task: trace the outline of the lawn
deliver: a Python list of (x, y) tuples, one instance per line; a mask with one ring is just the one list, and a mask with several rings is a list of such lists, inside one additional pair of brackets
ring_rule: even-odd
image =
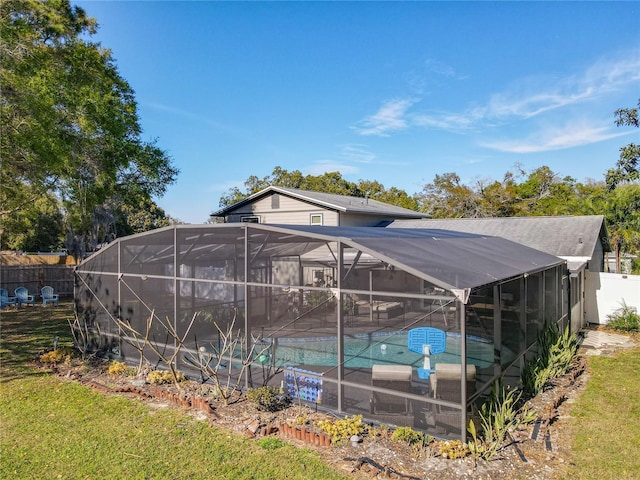
[[(37, 354), (51, 348), (55, 337), (59, 337), (59, 346), (71, 346), (67, 319), (72, 316), (72, 305), (67, 303), (58, 307), (34, 307), (0, 312), (0, 479), (60, 478), (145, 479), (328, 479), (347, 478), (323, 463), (316, 452), (286, 445), (274, 450), (262, 448), (259, 443), (199, 421), (177, 409), (152, 409), (143, 403), (116, 396), (106, 396), (76, 382), (57, 377), (35, 366), (32, 361)], [(613, 357), (589, 357), (588, 362), (588, 381), (585, 390), (571, 408), (570, 435), (573, 454), (572, 465), (559, 475), (563, 479), (640, 479), (640, 347), (617, 352)]]
[(67, 318), (72, 316), (71, 303), (57, 307), (36, 307), (1, 311), (0, 323), (0, 479), (58, 478), (71, 479), (99, 478), (104, 479), (305, 479), (309, 478), (326, 479), (346, 478), (323, 463), (315, 452), (286, 445), (276, 449), (264, 449), (255, 441), (212, 427), (206, 422), (197, 420), (176, 409), (153, 410), (142, 403), (115, 396), (106, 396), (72, 381), (57, 377), (35, 367), (31, 362), (38, 353), (51, 348), (57, 335), (61, 346), (72, 345)]
[(589, 377), (585, 391), (571, 409), (571, 429), (573, 457), (572, 467), (562, 478), (571, 479), (640, 479), (640, 346), (632, 349), (621, 350), (611, 357), (600, 356), (589, 358), (588, 367)]

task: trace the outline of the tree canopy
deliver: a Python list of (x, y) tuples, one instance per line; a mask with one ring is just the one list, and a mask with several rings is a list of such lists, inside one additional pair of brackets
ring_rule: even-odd
[(56, 204), (62, 219), (59, 235), (67, 234), (67, 243), (81, 249), (112, 239), (118, 222), (127, 222), (125, 212), (153, 202), (152, 197), (163, 195), (168, 185), (174, 182), (178, 173), (166, 153), (153, 142), (142, 141), (134, 90), (120, 75), (109, 50), (90, 40), (97, 27), (96, 20), (87, 16), (82, 8), (70, 5), (69, 0), (5, 0), (0, 5), (0, 73), (1, 131), (0, 154), (2, 165), (0, 181), (0, 213), (3, 224), (3, 244), (18, 247), (20, 234), (29, 229), (29, 218), (45, 213), (40, 206)]
[[(626, 182), (631, 182), (640, 180), (640, 145), (634, 143), (630, 143), (620, 148), (620, 157), (616, 164), (616, 167), (609, 170), (606, 175), (606, 182), (609, 189), (613, 190), (618, 184)], [(636, 128), (640, 127), (638, 112), (640, 108), (640, 99), (636, 108), (619, 109), (615, 111), (615, 121), (617, 126), (631, 126)]]
[(387, 189), (377, 181), (360, 180), (356, 183), (345, 180), (339, 172), (328, 172), (321, 175), (304, 175), (298, 170), (288, 171), (277, 165), (270, 175), (260, 178), (251, 175), (244, 183), (245, 191), (240, 190), (237, 186), (232, 188), (220, 198), (219, 205), (221, 207), (232, 205), (269, 186), (285, 187), (311, 191), (318, 191), (349, 196), (362, 197), (368, 197), (376, 200), (410, 209), (417, 210), (417, 200), (402, 190), (394, 187)]
[(471, 218), (548, 215), (582, 215), (595, 213), (586, 200), (603, 189), (603, 184), (594, 182), (583, 184), (570, 177), (561, 177), (545, 165), (527, 173), (518, 167), (516, 172), (508, 171), (503, 175), (503, 181), (480, 180), (470, 185), (463, 184), (457, 174), (452, 172), (436, 176), (433, 182), (425, 185), (422, 192), (417, 195), (421, 211), (431, 214), (435, 218)]

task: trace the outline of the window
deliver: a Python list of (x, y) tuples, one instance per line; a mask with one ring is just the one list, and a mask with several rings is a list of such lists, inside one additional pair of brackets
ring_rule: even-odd
[(310, 224), (313, 225), (323, 225), (323, 214), (311, 214), (310, 217)]
[(260, 223), (260, 217), (258, 216), (244, 216), (242, 217), (241, 218), (241, 222), (244, 223)]

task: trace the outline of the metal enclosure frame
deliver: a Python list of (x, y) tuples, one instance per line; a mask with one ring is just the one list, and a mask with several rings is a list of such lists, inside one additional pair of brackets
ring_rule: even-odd
[[(178, 225), (118, 239), (76, 267), (76, 312), (81, 323), (96, 334), (95, 343), (111, 355), (127, 361), (137, 361), (131, 338), (117, 326), (115, 319), (125, 320), (140, 331), (148, 328), (148, 339), (170, 352), (179, 344), (162, 325), (170, 321), (176, 332), (184, 332), (192, 318), (196, 318), (174, 366), (197, 379), (192, 360), (202, 351), (214, 351), (221, 341), (217, 328), (233, 327), (244, 343), (224, 366), (228, 376), (238, 375), (240, 362), (250, 363), (241, 382), (246, 389), (268, 384), (280, 387), (310, 405), (344, 414), (362, 414), (370, 421), (414, 428), (439, 437), (466, 439), (466, 421), (497, 379), (516, 385), (525, 360), (535, 353), (537, 335), (547, 323), (568, 324), (568, 278), (565, 260), (499, 238), (438, 230), (359, 227), (287, 226), (244, 223), (215, 225)], [(408, 347), (409, 332), (425, 327), (446, 332), (446, 352), (432, 355)], [(448, 397), (438, 393), (437, 376), (433, 372), (438, 363), (459, 365), (461, 373), (474, 366), (473, 380), (460, 375), (459, 387)], [(384, 365), (391, 376), (388, 384), (373, 383), (372, 365)], [(393, 375), (411, 365), (410, 386), (394, 387)], [(147, 347), (144, 352), (146, 362), (158, 365), (158, 360)], [(257, 342), (261, 356), (243, 358)], [(386, 395), (385, 409), (376, 403), (377, 394)]]

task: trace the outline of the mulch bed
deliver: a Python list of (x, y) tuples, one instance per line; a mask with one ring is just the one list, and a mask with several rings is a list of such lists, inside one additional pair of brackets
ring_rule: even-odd
[[(81, 383), (106, 395), (120, 395), (146, 403), (154, 408), (178, 408), (216, 427), (230, 430), (250, 438), (276, 436), (289, 443), (317, 450), (326, 462), (338, 470), (355, 478), (436, 479), (440, 480), (526, 478), (532, 480), (556, 478), (572, 459), (566, 425), (567, 406), (578, 395), (586, 380), (584, 358), (579, 356), (569, 374), (557, 379), (543, 392), (527, 403), (537, 414), (537, 421), (511, 434), (512, 441), (492, 461), (474, 460), (471, 456), (453, 460), (439, 457), (435, 448), (417, 448), (391, 440), (391, 433), (374, 429), (375, 435), (366, 435), (356, 447), (349, 443), (329, 445), (318, 437), (319, 431), (314, 426), (316, 421), (333, 417), (296, 404), (278, 412), (261, 412), (243, 394), (228, 405), (214, 398), (212, 386), (190, 381), (182, 382), (179, 389), (174, 384), (152, 385), (141, 379), (130, 377), (109, 375), (107, 371), (108, 363), (96, 360), (89, 368), (86, 362), (75, 361), (45, 366), (59, 376)], [(286, 422), (303, 426), (311, 433), (302, 438), (283, 427)]]

